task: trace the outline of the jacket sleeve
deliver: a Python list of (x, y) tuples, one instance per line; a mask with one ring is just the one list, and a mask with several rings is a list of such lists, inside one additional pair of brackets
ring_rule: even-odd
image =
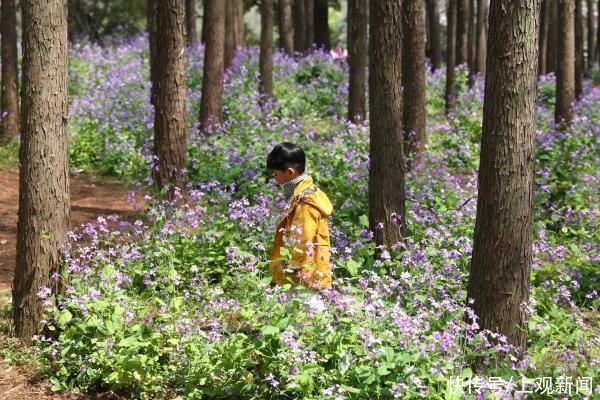
[(318, 209), (311, 205), (306, 203), (300, 202), (297, 206), (290, 227), (289, 237), (291, 259), (288, 266), (292, 269), (301, 269), (309, 263), (313, 262), (315, 247), (313, 241), (315, 241), (320, 213)]

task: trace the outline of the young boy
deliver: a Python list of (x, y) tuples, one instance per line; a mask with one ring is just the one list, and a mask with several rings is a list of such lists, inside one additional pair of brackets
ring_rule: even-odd
[(288, 204), (283, 217), (277, 227), (271, 254), (270, 272), (274, 283), (282, 285), (288, 283), (304, 286), (315, 289), (331, 289), (332, 273), (329, 261), (330, 241), (328, 226), (328, 219), (333, 209), (331, 202), (325, 194), (315, 186), (312, 179), (305, 171), (305, 152), (294, 143), (284, 142), (276, 146), (267, 157), (267, 168), (276, 182), (283, 190)]

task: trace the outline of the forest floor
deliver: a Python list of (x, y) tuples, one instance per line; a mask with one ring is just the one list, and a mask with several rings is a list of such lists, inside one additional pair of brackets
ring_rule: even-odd
[[(53, 393), (48, 382), (40, 374), (39, 368), (25, 362), (27, 352), (20, 348), (7, 335), (10, 313), (6, 312), (11, 298), (11, 287), (15, 269), (19, 194), (19, 174), (16, 168), (0, 169), (0, 329), (0, 400), (97, 399), (116, 398), (112, 396), (86, 396), (70, 393)], [(121, 182), (115, 179), (102, 178), (81, 174), (70, 176), (71, 212), (71, 228), (79, 227), (83, 223), (95, 221), (98, 216), (116, 214), (124, 218), (135, 213), (132, 205), (128, 200), (128, 196), (131, 191), (135, 191), (135, 204), (141, 204), (143, 193), (139, 190), (125, 187)], [(16, 363), (7, 363), (5, 359), (9, 353), (22, 360)]]

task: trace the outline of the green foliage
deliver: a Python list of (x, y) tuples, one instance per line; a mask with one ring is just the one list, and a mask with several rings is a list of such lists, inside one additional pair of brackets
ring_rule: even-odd
[(20, 141), (17, 139), (11, 139), (8, 143), (4, 144), (0, 144), (0, 169), (12, 168), (17, 166), (19, 155), (19, 147)]

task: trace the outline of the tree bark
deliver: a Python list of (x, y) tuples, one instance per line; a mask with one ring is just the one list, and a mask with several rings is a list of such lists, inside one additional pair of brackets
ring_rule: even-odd
[(226, 10), (225, 24), (226, 28), (225, 43), (224, 68), (226, 69), (230, 67), (235, 55), (244, 47), (244, 4), (243, 0), (224, 0), (226, 4), (225, 8)]
[(154, 153), (157, 158), (154, 173), (155, 186), (159, 189), (168, 188), (169, 197), (174, 198), (175, 187), (185, 190), (186, 146), (186, 106), (185, 51), (185, 5), (184, 0), (159, 0), (157, 10), (157, 29), (161, 34), (157, 35), (156, 46), (156, 53), (157, 57), (156, 68), (155, 94), (156, 98), (154, 125)]
[(487, 32), (488, 10), (488, 0), (478, 0), (477, 7), (477, 20), (476, 27), (477, 33), (475, 63), (475, 73), (485, 74), (487, 46)]
[(475, 64), (475, 17), (476, 13), (475, 6), (475, 0), (469, 0), (468, 17), (468, 37), (467, 52), (469, 71), (469, 75), (472, 76), (475, 69), (476, 69)]
[(597, 10), (598, 18), (597, 16), (596, 35), (596, 47), (595, 58), (596, 62), (600, 67), (600, 0), (598, 1)]
[(225, 24), (225, 3), (221, 0), (205, 0), (205, 21), (207, 21), (205, 51), (202, 87), (202, 92), (200, 112), (200, 120), (201, 128), (205, 133), (209, 133), (211, 125), (223, 122), (222, 111), (222, 101), (224, 66), (224, 46)]
[(315, 43), (318, 48), (323, 48), (329, 50), (331, 46), (330, 43), (330, 35), (328, 21), (328, 0), (314, 0), (314, 21)]
[(197, 40), (196, 17), (196, 12), (195, 7), (196, 3), (195, 0), (185, 0), (185, 12), (186, 30), (186, 34), (187, 42), (191, 44), (195, 44)]
[(545, 75), (547, 72), (547, 55), (548, 27), (549, 11), (548, 4), (548, 0), (542, 0), (541, 5), (540, 26), (539, 31), (538, 72), (539, 75)]
[[(378, 22), (369, 24), (369, 66), (370, 154), (369, 183), (369, 219), (371, 229), (374, 233), (375, 242), (379, 245), (390, 246), (402, 240), (404, 230), (405, 212), (404, 181), (404, 160), (402, 126), (402, 113), (401, 68), (402, 62), (401, 37), (401, 0), (369, 1), (369, 19)], [(383, 227), (378, 226), (383, 222)]]
[(529, 299), (533, 227), (536, 93), (538, 24), (540, 0), (492, 0), (490, 8), (490, 25), (488, 43), (489, 53), (484, 101), (483, 131), (478, 182), (478, 198), (473, 251), (467, 298), (475, 300), (472, 306), (478, 318), (479, 329), (487, 329), (505, 335), (510, 343), (526, 350), (528, 317), (525, 307)]
[(445, 92), (445, 109), (447, 114), (454, 105), (455, 91), (455, 78), (454, 67), (455, 69), (456, 41), (455, 27), (456, 23), (456, 0), (447, 0), (447, 32), (446, 36), (447, 40), (446, 85)]
[(578, 100), (583, 92), (583, 83), (584, 61), (584, 49), (583, 26), (583, 21), (582, 0), (575, 0), (575, 96)]
[(587, 51), (586, 66), (586, 70), (591, 70), (593, 64), (594, 44), (594, 37), (593, 4), (593, 0), (587, 0)]
[(573, 115), (572, 103), (575, 99), (575, 0), (558, 0), (558, 35), (559, 39), (557, 43), (557, 56), (556, 75), (557, 79), (555, 117), (555, 122), (563, 128), (566, 128), (571, 122)]
[(305, 20), (305, 47), (307, 50), (311, 48), (314, 43), (315, 34), (314, 29), (314, 0), (304, 0)]
[(273, 98), (273, 53), (272, 49), (273, 43), (273, 7), (272, 0), (261, 0), (261, 26), (259, 67), (260, 71), (259, 90), (265, 101)]
[(0, 29), (1, 51), (1, 80), (2, 84), (0, 98), (0, 143), (7, 142), (12, 138), (18, 136), (19, 132), (18, 80), (18, 61), (17, 44), (16, 21), (16, 9), (14, 0), (1, 0), (1, 6)]
[(58, 272), (60, 261), (60, 249), (64, 243), (70, 222), (69, 177), (67, 137), (67, 85), (68, 79), (67, 38), (67, 0), (22, 0), (23, 39), (23, 89), (22, 139), (20, 148), (19, 203), (17, 238), (17, 257), (13, 288), (13, 315), (16, 335), (29, 345), (33, 335), (40, 332), (44, 301), (37, 295), (45, 287), (50, 288), (55, 294), (58, 287), (54, 274)]
[(279, 0), (279, 26), (280, 40), (279, 47), (283, 49), (288, 56), (293, 56), (294, 52), (294, 34), (292, 22), (292, 17), (291, 0)]
[(364, 123), (366, 116), (366, 78), (367, 56), (367, 42), (368, 10), (366, 2), (362, 0), (348, 0), (348, 32), (347, 39), (349, 70), (349, 94), (348, 119), (357, 124)]
[(456, 2), (456, 65), (462, 65), (468, 61), (468, 0), (455, 0)]
[(546, 0), (547, 4), (547, 19), (548, 29), (546, 57), (547, 64), (546, 65), (546, 73), (556, 72), (557, 44), (558, 37), (557, 36), (557, 26), (558, 22), (557, 17), (557, 5), (558, 0)]
[(426, 86), (425, 63), (425, 3), (421, 0), (404, 0), (402, 6), (402, 29), (403, 33), (402, 50), (403, 113), (404, 143), (405, 156), (412, 154), (415, 162), (420, 162), (424, 151), (426, 127)]
[(294, 50), (297, 52), (303, 52), (307, 49), (306, 42), (306, 19), (305, 4), (305, 0), (293, 0), (293, 24)]
[(439, 4), (438, 0), (427, 0), (427, 11), (429, 23), (429, 37), (431, 41), (430, 47), (431, 55), (431, 67), (433, 71), (440, 68), (441, 62), (440, 30)]

